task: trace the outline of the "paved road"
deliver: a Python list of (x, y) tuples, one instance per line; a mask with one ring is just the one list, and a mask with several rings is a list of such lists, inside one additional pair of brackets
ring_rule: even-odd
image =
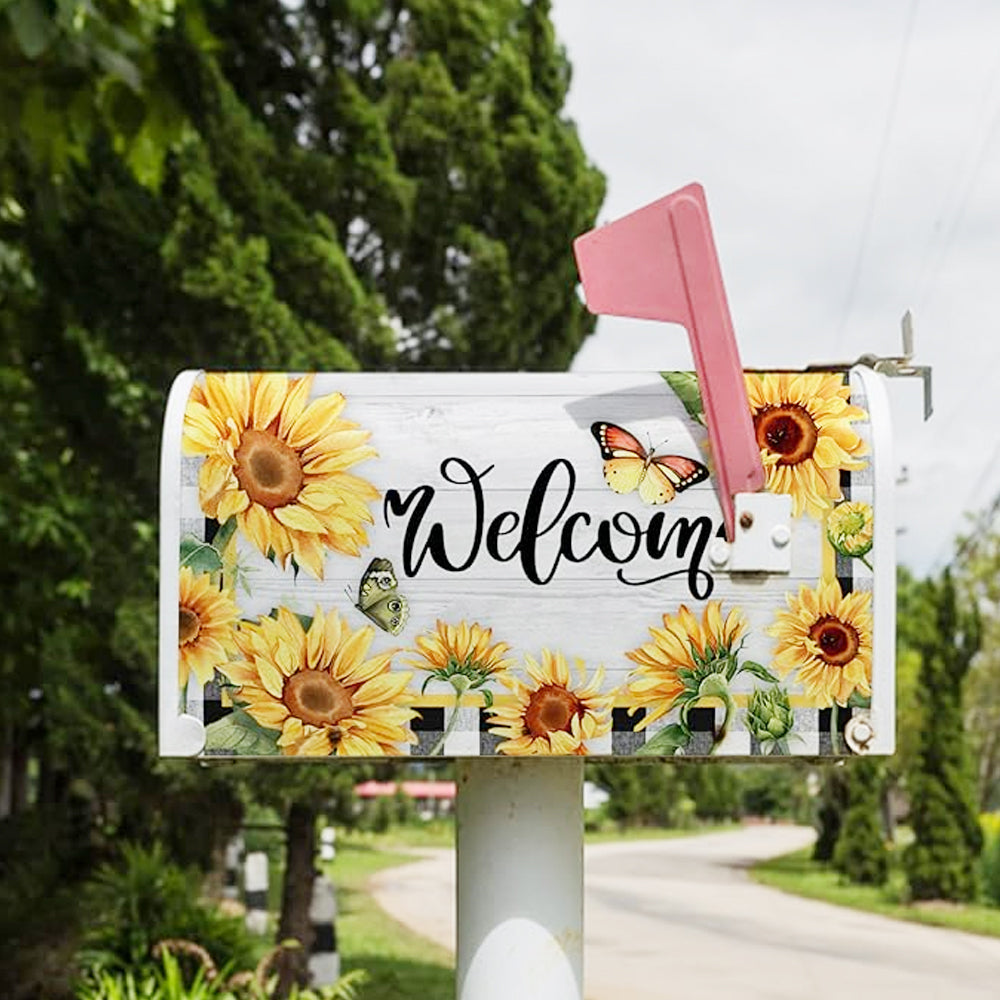
[[(742, 870), (754, 860), (779, 854), (810, 842), (810, 829), (762, 826), (729, 833), (674, 840), (594, 845), (585, 850), (585, 993), (588, 1000), (827, 1000), (998, 1000), (1000, 996), (1000, 940), (910, 924), (787, 895), (752, 883)], [(391, 915), (423, 935), (455, 950), (454, 853), (440, 850), (409, 865), (381, 872), (373, 884), (376, 899)]]

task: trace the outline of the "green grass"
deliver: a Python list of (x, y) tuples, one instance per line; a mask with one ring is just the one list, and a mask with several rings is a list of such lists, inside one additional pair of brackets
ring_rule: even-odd
[(414, 860), (407, 855), (387, 849), (385, 842), (395, 838), (401, 844), (414, 844), (407, 829), (394, 834), (344, 837), (339, 840), (335, 860), (323, 865), (338, 890), (337, 938), (344, 971), (362, 967), (370, 977), (360, 993), (365, 1000), (452, 1000), (455, 991), (453, 961), (449, 952), (419, 936), (394, 920), (381, 910), (366, 889), (367, 880), (379, 870)]
[[(455, 830), (453, 821), (441, 819), (425, 823), (417, 823), (392, 827), (384, 833), (359, 832), (355, 831), (342, 836), (347, 844), (364, 845), (377, 850), (392, 850), (402, 848), (442, 847), (451, 848), (455, 846)], [(619, 829), (617, 825), (608, 822), (599, 829), (585, 831), (585, 843), (597, 843), (657, 839), (668, 839), (736, 830), (741, 826), (736, 823), (720, 823), (701, 825), (689, 828), (635, 827)]]
[(897, 869), (892, 871), (889, 882), (883, 887), (860, 886), (847, 882), (827, 865), (810, 859), (811, 847), (758, 864), (749, 870), (751, 875), (758, 882), (793, 894), (879, 914), (898, 919), (986, 935), (1000, 937), (1000, 909), (977, 904), (920, 903), (912, 905), (906, 901), (906, 886), (903, 873)]
[(631, 827), (620, 829), (611, 826), (597, 830), (587, 831), (584, 838), (586, 844), (596, 844), (614, 842), (671, 839), (734, 831), (740, 829), (740, 825), (736, 823), (716, 823), (687, 828)]

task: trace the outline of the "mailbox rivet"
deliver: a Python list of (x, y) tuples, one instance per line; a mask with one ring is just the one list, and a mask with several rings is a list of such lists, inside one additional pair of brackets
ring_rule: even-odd
[(716, 566), (720, 567), (724, 565), (728, 562), (730, 554), (730, 547), (728, 543), (721, 539), (717, 539), (710, 544), (709, 553), (709, 558), (711, 563)]
[(778, 548), (783, 548), (789, 544), (791, 537), (791, 533), (790, 528), (786, 525), (777, 525), (772, 529), (770, 537), (773, 545)]
[(870, 712), (862, 710), (856, 715), (849, 719), (844, 729), (844, 738), (851, 750), (858, 754), (864, 754), (870, 752), (871, 744), (875, 737), (875, 732), (871, 723)]
[(741, 515), (739, 521), (740, 527), (746, 530), (750, 529), (754, 522), (753, 514), (748, 511), (744, 511)]

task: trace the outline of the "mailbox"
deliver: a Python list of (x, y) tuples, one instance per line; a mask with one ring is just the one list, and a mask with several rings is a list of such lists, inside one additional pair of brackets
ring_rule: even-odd
[(176, 380), (167, 409), (163, 446), (161, 750), (166, 754), (246, 755), (720, 754), (745, 756), (836, 753), (863, 719), (862, 751), (891, 752), (893, 744), (893, 476), (883, 375), (859, 367), (850, 372), (747, 372), (748, 401), (769, 481), (757, 509), (735, 510), (735, 536), (727, 541), (696, 378), (690, 373), (583, 375), (184, 373)]

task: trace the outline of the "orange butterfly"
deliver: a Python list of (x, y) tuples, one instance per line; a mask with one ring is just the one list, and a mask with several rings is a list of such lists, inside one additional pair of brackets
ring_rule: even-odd
[(629, 493), (637, 489), (642, 500), (649, 504), (663, 504), (672, 500), (676, 494), (709, 477), (707, 466), (695, 460), (677, 455), (653, 455), (653, 449), (647, 449), (629, 432), (615, 424), (601, 421), (593, 423), (590, 429), (600, 446), (605, 481), (614, 492), (622, 494)]

